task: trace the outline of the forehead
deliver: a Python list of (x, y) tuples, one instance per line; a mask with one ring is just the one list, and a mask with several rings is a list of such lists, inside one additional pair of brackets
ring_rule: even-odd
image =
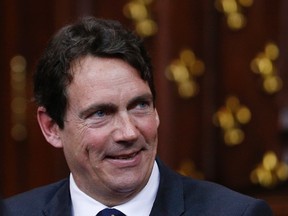
[(129, 94), (136, 93), (141, 91), (147, 93), (150, 89), (146, 81), (142, 80), (137, 70), (124, 61), (119, 59), (111, 58), (102, 58), (90, 56), (87, 56), (74, 63), (73, 68), (72, 66), (73, 79), (70, 85), (68, 86), (67, 91), (70, 101), (74, 99), (71, 97), (77, 97), (82, 99), (91, 97), (96, 98), (105, 95), (103, 96), (126, 94), (131, 93)]
[(106, 58), (96, 57), (89, 55), (76, 60), (72, 64), (71, 70), (73, 77), (73, 82), (80, 82), (84, 80), (88, 80), (98, 77), (94, 81), (98, 80), (100, 82), (106, 79), (108, 80), (112, 80), (117, 77), (119, 78), (129, 76), (136, 77), (140, 78), (140, 75), (138, 71), (130, 65), (124, 61), (120, 59), (114, 58)]

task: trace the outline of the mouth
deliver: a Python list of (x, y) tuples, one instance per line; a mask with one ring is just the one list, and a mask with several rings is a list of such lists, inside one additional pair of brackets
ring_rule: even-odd
[(134, 152), (130, 154), (125, 154), (115, 155), (111, 155), (107, 156), (108, 159), (117, 160), (131, 160), (135, 158), (139, 153), (141, 150), (140, 151)]

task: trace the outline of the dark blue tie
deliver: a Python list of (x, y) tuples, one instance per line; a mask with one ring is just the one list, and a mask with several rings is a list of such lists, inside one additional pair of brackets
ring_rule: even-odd
[(124, 214), (120, 211), (116, 209), (111, 208), (108, 208), (104, 209), (97, 214), (96, 216), (125, 216), (125, 214)]

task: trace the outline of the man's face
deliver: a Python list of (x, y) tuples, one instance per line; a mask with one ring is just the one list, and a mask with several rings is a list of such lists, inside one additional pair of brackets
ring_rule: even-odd
[(87, 56), (74, 65), (72, 69), (74, 76), (72, 83), (67, 87), (68, 99), (68, 106), (65, 118), (64, 129), (59, 130), (59, 135), (66, 159), (77, 184), (80, 189), (89, 195), (109, 205), (114, 205), (129, 199), (139, 192), (146, 184), (151, 173), (156, 154), (157, 144), (157, 129), (159, 125), (159, 120), (157, 112), (153, 105), (153, 98), (148, 84), (142, 80), (135, 69), (123, 61), (116, 59), (97, 58), (91, 56)]

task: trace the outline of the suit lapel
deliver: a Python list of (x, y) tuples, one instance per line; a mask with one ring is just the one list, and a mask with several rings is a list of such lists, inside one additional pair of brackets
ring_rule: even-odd
[(166, 215), (167, 216), (176, 216), (181, 215), (184, 211), (183, 185), (182, 181), (181, 180), (178, 175), (166, 167), (165, 166), (159, 159), (157, 159), (157, 163), (159, 167), (160, 173), (160, 181), (159, 188), (157, 194), (150, 216)]
[[(150, 216), (157, 216), (161, 215), (172, 216), (177, 216), (181, 215), (184, 211), (183, 184), (180, 177), (176, 173), (169, 169), (157, 158), (157, 163), (159, 167), (160, 175), (160, 182), (159, 187), (156, 198), (151, 211)], [(48, 216), (71, 216), (71, 210), (72, 206), (71, 201), (69, 186), (69, 180), (67, 180), (57, 191), (55, 194), (47, 204), (43, 210), (43, 215)]]
[(43, 214), (46, 216), (71, 216), (71, 210), (72, 206), (71, 201), (69, 186), (69, 180), (67, 180), (57, 191), (50, 201), (47, 204), (43, 210)]

